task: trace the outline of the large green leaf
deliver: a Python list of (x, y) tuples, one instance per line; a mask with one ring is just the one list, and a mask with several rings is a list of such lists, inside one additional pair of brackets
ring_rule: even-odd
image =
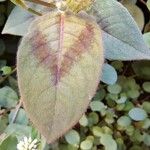
[(93, 6), (92, 11), (91, 9), (93, 15), (96, 16), (97, 21), (103, 31), (103, 37), (105, 52), (105, 57), (109, 59), (129, 60), (144, 59), (150, 59), (150, 52), (149, 48), (145, 45), (142, 35), (135, 22), (127, 10), (120, 3), (115, 0), (97, 0), (95, 4)]
[(98, 84), (100, 80), (100, 76), (103, 62), (103, 54), (102, 41), (99, 40), (100, 30), (98, 26), (95, 22), (67, 13), (61, 15), (57, 12), (53, 12), (42, 16), (35, 20), (32, 24), (27, 35), (23, 39), (20, 46), (17, 59), (18, 79), (21, 96), (24, 102), (25, 109), (34, 124), (46, 138), (48, 142), (51, 142), (66, 132), (78, 122), (82, 115), (86, 110), (91, 99), (94, 95)]

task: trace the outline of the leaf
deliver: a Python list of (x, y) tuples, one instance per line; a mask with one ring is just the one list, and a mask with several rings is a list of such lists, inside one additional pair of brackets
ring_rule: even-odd
[(127, 95), (125, 93), (121, 93), (120, 96), (120, 98), (116, 100), (116, 103), (119, 104), (124, 104), (127, 100)]
[(25, 109), (33, 123), (47, 140), (50, 143), (65, 133), (77, 123), (87, 108), (90, 101), (94, 95), (100, 79), (101, 70), (103, 62), (103, 54), (102, 41), (99, 40), (100, 30), (96, 23), (93, 21), (86, 20), (71, 14), (66, 13), (62, 15), (57, 12), (53, 12), (39, 17), (33, 22), (27, 35), (23, 39), (19, 48), (17, 62), (18, 78), (21, 96), (24, 102)]
[(31, 129), (33, 128), (30, 127), (25, 125), (15, 124), (9, 124), (5, 130), (4, 133), (8, 135), (12, 134), (12, 135), (16, 136), (18, 140), (20, 140), (24, 137), (27, 136), (25, 137), (29, 137), (31, 133)]
[(118, 125), (122, 126), (123, 127), (129, 127), (127, 126), (131, 125), (131, 119), (129, 117), (125, 116), (121, 116), (117, 121)]
[(132, 108), (129, 112), (128, 114), (133, 120), (138, 121), (142, 121), (142, 120), (146, 119), (147, 115), (146, 111), (140, 108)]
[(92, 141), (88, 139), (87, 139), (83, 141), (82, 141), (80, 145), (81, 150), (91, 150), (93, 146), (93, 141)]
[(136, 22), (140, 30), (142, 31), (144, 26), (144, 15), (142, 11), (136, 4), (131, 1), (123, 1), (122, 3), (128, 10)]
[(7, 75), (11, 73), (12, 71), (11, 67), (7, 66), (5, 66), (1, 68), (1, 70), (3, 73), (3, 75)]
[(146, 101), (144, 102), (143, 102), (142, 106), (144, 110), (148, 113), (150, 113), (150, 102)]
[(18, 97), (15, 91), (9, 87), (8, 86), (4, 86), (6, 87), (0, 88), (0, 106), (7, 107), (8, 108), (15, 107), (18, 101)]
[(107, 108), (107, 106), (105, 106), (102, 102), (98, 101), (92, 101), (90, 104), (91, 110), (94, 111), (99, 111), (100, 112), (102, 110)]
[(83, 115), (79, 121), (79, 122), (81, 126), (86, 127), (88, 124), (88, 120), (86, 116), (87, 115)]
[(143, 86), (144, 91), (150, 93), (150, 82), (145, 82), (144, 81)]
[(114, 66), (113, 68), (112, 66), (108, 64), (104, 64), (103, 67), (102, 72), (101, 81), (109, 85), (111, 85), (115, 83), (116, 83), (117, 79), (117, 73), (115, 69), (114, 70)]
[(143, 141), (145, 145), (150, 146), (150, 134), (144, 133), (143, 137)]
[(3, 150), (16, 150), (16, 148), (17, 142), (18, 142), (16, 137), (14, 136), (8, 136), (0, 145), (0, 149)]
[(93, 125), (98, 123), (99, 121), (99, 117), (97, 113), (95, 112), (91, 112), (88, 117), (88, 124), (89, 126), (93, 126)]
[(103, 133), (102, 127), (101, 129), (99, 126), (94, 126), (92, 129), (92, 131), (94, 135), (94, 136), (99, 137), (101, 137)]
[(107, 88), (108, 91), (113, 94), (119, 94), (120, 93), (122, 89), (120, 85), (118, 84), (112, 84), (114, 85), (109, 85)]
[(65, 136), (66, 141), (70, 144), (73, 145), (79, 144), (80, 140), (80, 136), (78, 132), (74, 130), (72, 130), (68, 132)]
[(102, 134), (100, 141), (103, 146), (104, 144), (105, 150), (117, 150), (117, 145), (115, 141), (112, 137), (111, 135), (107, 134)]
[(22, 36), (26, 34), (24, 33), (27, 33), (28, 27), (33, 20), (34, 20), (34, 16), (28, 12), (24, 10), (19, 7), (15, 7), (12, 11), (8, 18), (8, 19), (6, 23), (2, 32), (2, 34), (10, 34)]
[(150, 59), (150, 51), (146, 45), (145, 44), (142, 35), (135, 22), (129, 13), (120, 3), (115, 0), (97, 0), (94, 4), (92, 9), (92, 13), (90, 13), (97, 17), (96, 18), (98, 23), (102, 29), (103, 31), (103, 39), (105, 51), (105, 57), (108, 59), (128, 60), (145, 59)]

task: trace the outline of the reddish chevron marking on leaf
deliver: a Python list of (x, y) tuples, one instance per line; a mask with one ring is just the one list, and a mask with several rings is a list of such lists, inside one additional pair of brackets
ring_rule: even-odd
[(62, 63), (61, 74), (62, 77), (65, 76), (66, 73), (70, 71), (71, 67), (73, 64), (74, 63), (82, 56), (82, 54), (90, 49), (90, 46), (92, 42), (91, 42), (93, 38), (94, 34), (94, 33), (92, 25), (88, 24), (87, 24), (81, 33), (78, 38), (68, 51), (64, 54), (64, 59)]
[(80, 59), (83, 53), (88, 52), (90, 49), (94, 34), (94, 30), (92, 25), (88, 23), (86, 25), (81, 32), (77, 40), (75, 40), (73, 44), (71, 46), (62, 57), (63, 45), (63, 40), (65, 32), (64, 30), (64, 26), (65, 16), (61, 16), (60, 19), (60, 23), (59, 46), (58, 50), (56, 50), (52, 52), (52, 49), (49, 45), (48, 47), (48, 42), (42, 32), (38, 31), (34, 34), (37, 36), (33, 39), (31, 39), (32, 43), (33, 50), (32, 50), (35, 57), (39, 60), (40, 64), (43, 64), (43, 66), (50, 70), (54, 77), (53, 80), (53, 82), (55, 86), (58, 84), (62, 77), (63, 77), (68, 74), (70, 70), (74, 63)]

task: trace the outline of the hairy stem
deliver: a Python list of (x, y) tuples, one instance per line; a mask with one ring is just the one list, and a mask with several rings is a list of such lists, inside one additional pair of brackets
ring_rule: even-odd
[(19, 104), (16, 106), (14, 115), (11, 121), (11, 124), (15, 122), (17, 116), (20, 108), (22, 105), (22, 100), (20, 98)]

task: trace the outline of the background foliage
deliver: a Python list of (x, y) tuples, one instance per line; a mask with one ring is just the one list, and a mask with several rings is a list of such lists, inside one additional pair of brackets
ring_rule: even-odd
[[(103, 82), (98, 86), (97, 92), (90, 105), (87, 111), (80, 120), (78, 124), (74, 128), (58, 141), (55, 143), (50, 145), (46, 144), (45, 140), (33, 126), (22, 107), (20, 109), (14, 121), (15, 110), (18, 105), (20, 97), (19, 96), (17, 81), (15, 69), (17, 47), (21, 36), (4, 35), (0, 35), (0, 66), (1, 70), (0, 85), (0, 150), (16, 150), (17, 143), (24, 137), (32, 137), (32, 139), (39, 139), (38, 149), (43, 150), (56, 149), (65, 150), (74, 150), (78, 149), (87, 150), (99, 150), (103, 149), (110, 150), (148, 150), (150, 147), (150, 121), (149, 117), (150, 109), (150, 61), (130, 61), (122, 62), (117, 60), (113, 61), (106, 60), (107, 64), (104, 65), (102, 79)], [(150, 1), (147, 2), (147, 5), (142, 3), (140, 0), (136, 2), (136, 6), (134, 0), (124, 0), (122, 2), (126, 7), (134, 18), (142, 32), (146, 43), (150, 48)], [(5, 1), (1, 0), (0, 5), (0, 29), (4, 32), (3, 28), (10, 13), (14, 6), (10, 1)], [(110, 50), (108, 54), (107, 52), (106, 58), (122, 59), (128, 57), (124, 55), (112, 55), (116, 57), (112, 57)], [(120, 42), (123, 50), (128, 48)], [(110, 49), (110, 45), (106, 45), (106, 49)], [(134, 50), (132, 47), (128, 47), (129, 49)], [(16, 26), (17, 21), (13, 22)], [(19, 30), (19, 26), (15, 29)], [(7, 27), (7, 30), (12, 28)], [(22, 27), (25, 24), (21, 24)], [(17, 14), (19, 17), (19, 12)]]

